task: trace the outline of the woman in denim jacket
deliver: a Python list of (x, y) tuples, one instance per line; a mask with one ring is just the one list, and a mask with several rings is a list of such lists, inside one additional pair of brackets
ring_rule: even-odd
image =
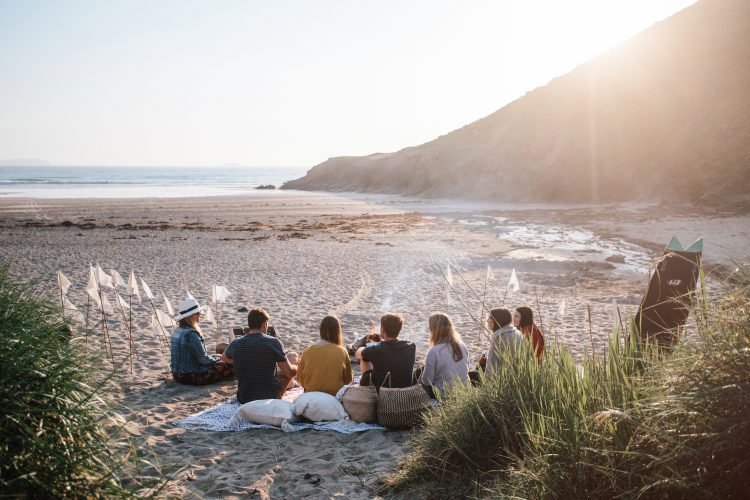
[(220, 361), (218, 355), (211, 356), (207, 354), (204, 340), (198, 323), (202, 314), (205, 310), (195, 299), (189, 298), (179, 304), (179, 313), (175, 318), (178, 322), (178, 326), (173, 332), (170, 339), (171, 355), (171, 369), (174, 380), (179, 383), (191, 385), (205, 385), (234, 377), (233, 367)]

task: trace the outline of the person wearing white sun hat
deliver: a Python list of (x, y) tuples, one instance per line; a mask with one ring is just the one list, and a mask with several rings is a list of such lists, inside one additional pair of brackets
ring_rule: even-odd
[(171, 357), (171, 369), (174, 380), (179, 383), (191, 385), (205, 385), (234, 377), (233, 367), (221, 361), (218, 355), (211, 356), (207, 354), (205, 344), (199, 324), (201, 314), (206, 310), (193, 298), (184, 299), (179, 305), (178, 312), (174, 319), (179, 323), (170, 337)]

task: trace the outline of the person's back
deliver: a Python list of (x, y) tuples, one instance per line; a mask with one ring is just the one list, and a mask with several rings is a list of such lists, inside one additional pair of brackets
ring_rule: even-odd
[(447, 343), (442, 343), (434, 345), (428, 352), (425, 360), (425, 364), (420, 381), (424, 385), (432, 385), (438, 388), (440, 392), (444, 394), (447, 389), (454, 383), (469, 380), (468, 348), (461, 341), (460, 346), (462, 357), (456, 362), (451, 344)]
[(324, 392), (335, 395), (342, 386), (352, 381), (352, 370), (350, 358), (345, 348), (333, 343), (323, 341), (307, 348), (303, 353), (298, 366), (297, 381), (307, 392), (314, 391)]
[(493, 331), (491, 338), (490, 349), (487, 356), (486, 371), (488, 372), (499, 369), (501, 362), (499, 351), (503, 350), (507, 350), (513, 353), (523, 343), (523, 337), (520, 331), (513, 326), (511, 312), (505, 308), (498, 308), (492, 310), (488, 319), (488, 325)]
[[(386, 387), (402, 388), (411, 386), (416, 352), (416, 347), (414, 343), (403, 340), (392, 339), (394, 340), (385, 340), (376, 345), (365, 348), (362, 352), (362, 359), (372, 364), (371, 384), (379, 388), (385, 382)], [(391, 376), (385, 381), (387, 373)]]
[(276, 374), (277, 362), (287, 361), (282, 344), (279, 339), (260, 333), (249, 333), (232, 341), (225, 352), (226, 356), (232, 359), (238, 386), (237, 393), (238, 401), (243, 404), (252, 400), (277, 398), (280, 390), (280, 384)]

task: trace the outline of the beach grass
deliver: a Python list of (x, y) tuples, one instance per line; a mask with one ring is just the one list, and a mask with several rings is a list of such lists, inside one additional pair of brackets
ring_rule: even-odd
[(580, 363), (563, 346), (552, 344), (540, 365), (526, 347), (516, 354), (502, 353), (502, 370), (484, 379), (478, 387), (458, 387), (446, 396), (440, 409), (427, 415), (424, 427), (413, 435), (407, 447), (410, 451), (384, 483), (391, 491), (429, 491), (431, 495), (538, 498), (687, 498), (727, 498), (750, 489), (750, 272), (747, 266), (739, 266), (721, 291), (712, 299), (701, 293), (691, 311), (696, 331), (667, 354), (642, 341), (631, 323), (626, 332), (614, 331), (605, 353), (585, 353)]
[(0, 496), (41, 497), (99, 497), (145, 495), (157, 492), (162, 476), (157, 473), (148, 478), (131, 474), (146, 462), (135, 451), (132, 442), (120, 437), (123, 420), (114, 413), (102, 396), (109, 381), (99, 370), (100, 363), (88, 355), (83, 347), (83, 339), (76, 336), (70, 324), (62, 320), (60, 307), (49, 303), (35, 285), (22, 283), (10, 277), (7, 265), (0, 268), (0, 459)]

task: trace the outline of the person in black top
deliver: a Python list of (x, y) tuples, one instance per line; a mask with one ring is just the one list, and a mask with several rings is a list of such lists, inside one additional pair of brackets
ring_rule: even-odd
[(400, 314), (386, 313), (381, 318), (381, 329), (380, 334), (382, 341), (374, 345), (357, 349), (356, 356), (360, 363), (360, 368), (363, 375), (361, 381), (362, 385), (373, 385), (379, 388), (383, 384), (387, 374), (391, 374), (384, 386), (388, 387), (401, 388), (413, 385), (413, 370), (415, 359), (416, 347), (414, 343), (397, 339), (403, 324), (403, 318)]
[(269, 315), (261, 307), (248, 312), (248, 331), (244, 336), (234, 339), (225, 350), (221, 359), (226, 363), (233, 364), (238, 384), (237, 399), (242, 404), (251, 401), (262, 399), (280, 399), (285, 392), (291, 379), (296, 375), (297, 367), (289, 363), (282, 344), (277, 338), (267, 335)]

